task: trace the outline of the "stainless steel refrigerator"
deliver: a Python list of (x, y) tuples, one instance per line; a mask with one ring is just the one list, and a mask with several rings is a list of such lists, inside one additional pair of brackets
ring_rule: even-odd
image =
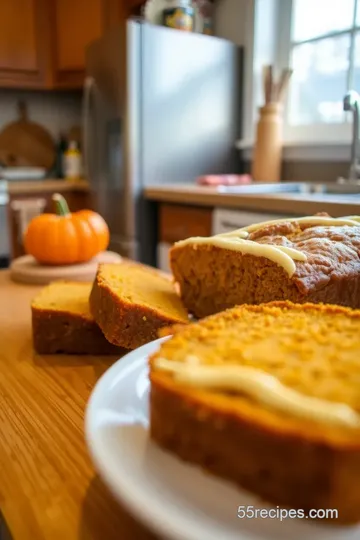
[(234, 141), (240, 138), (241, 115), (242, 51), (232, 43), (215, 37), (183, 32), (130, 19), (123, 26), (116, 28), (88, 47), (86, 54), (87, 75), (84, 89), (83, 120), (85, 173), (90, 183), (97, 209), (108, 222), (111, 233), (110, 248), (127, 257), (154, 265), (154, 236), (156, 232), (156, 211), (142, 196), (142, 187), (154, 184), (168, 184), (194, 182), (197, 175), (238, 172), (238, 156)]

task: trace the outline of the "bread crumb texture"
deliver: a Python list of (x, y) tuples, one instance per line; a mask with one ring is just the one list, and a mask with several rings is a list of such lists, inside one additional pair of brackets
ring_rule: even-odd
[(31, 306), (39, 310), (43, 309), (49, 311), (77, 314), (89, 319), (93, 320), (90, 312), (89, 303), (89, 298), (92, 286), (93, 283), (57, 281), (43, 288), (33, 300)]
[(275, 302), (267, 305), (237, 307), (181, 329), (168, 341), (163, 344), (160, 351), (153, 357), (161, 357), (177, 362), (183, 362), (186, 358), (196, 355), (202, 364), (211, 365), (237, 364), (257, 368), (276, 377), (281, 383), (306, 395), (331, 401), (346, 403), (360, 413), (360, 311), (333, 306), (308, 304), (298, 305), (287, 302)]
[[(138, 264), (123, 262), (119, 264), (105, 264), (101, 265), (99, 273), (99, 280), (110, 289), (114, 295), (118, 297), (121, 301), (130, 304), (146, 307), (164, 314), (175, 320), (181, 320), (188, 321), (188, 315), (170, 279), (155, 269)], [(146, 321), (146, 315), (143, 315), (143, 320)]]

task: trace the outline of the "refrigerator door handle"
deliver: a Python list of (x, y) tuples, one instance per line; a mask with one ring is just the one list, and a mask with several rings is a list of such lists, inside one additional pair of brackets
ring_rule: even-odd
[(90, 165), (90, 160), (89, 158), (91, 149), (90, 148), (90, 139), (89, 135), (90, 125), (90, 110), (91, 96), (95, 83), (94, 77), (85, 77), (83, 95), (82, 118), (83, 128), (84, 160), (84, 168), (85, 176), (89, 183), (91, 182)]

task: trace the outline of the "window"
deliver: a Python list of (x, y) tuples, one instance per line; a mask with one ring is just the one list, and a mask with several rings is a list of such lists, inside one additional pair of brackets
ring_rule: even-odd
[(353, 89), (360, 91), (360, 0), (278, 0), (278, 34), (277, 61), (278, 65), (290, 65), (294, 70), (288, 94), (285, 115), (285, 140), (292, 142), (331, 142), (335, 143), (350, 142), (352, 116), (343, 111), (343, 97), (348, 90)]

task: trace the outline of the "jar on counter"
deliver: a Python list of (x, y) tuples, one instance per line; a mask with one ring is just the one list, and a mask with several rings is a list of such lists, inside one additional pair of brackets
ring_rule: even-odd
[(194, 24), (195, 12), (194, 8), (192, 4), (192, 0), (168, 0), (168, 6), (163, 11), (163, 25), (171, 28), (186, 31), (192, 32), (194, 29)]

